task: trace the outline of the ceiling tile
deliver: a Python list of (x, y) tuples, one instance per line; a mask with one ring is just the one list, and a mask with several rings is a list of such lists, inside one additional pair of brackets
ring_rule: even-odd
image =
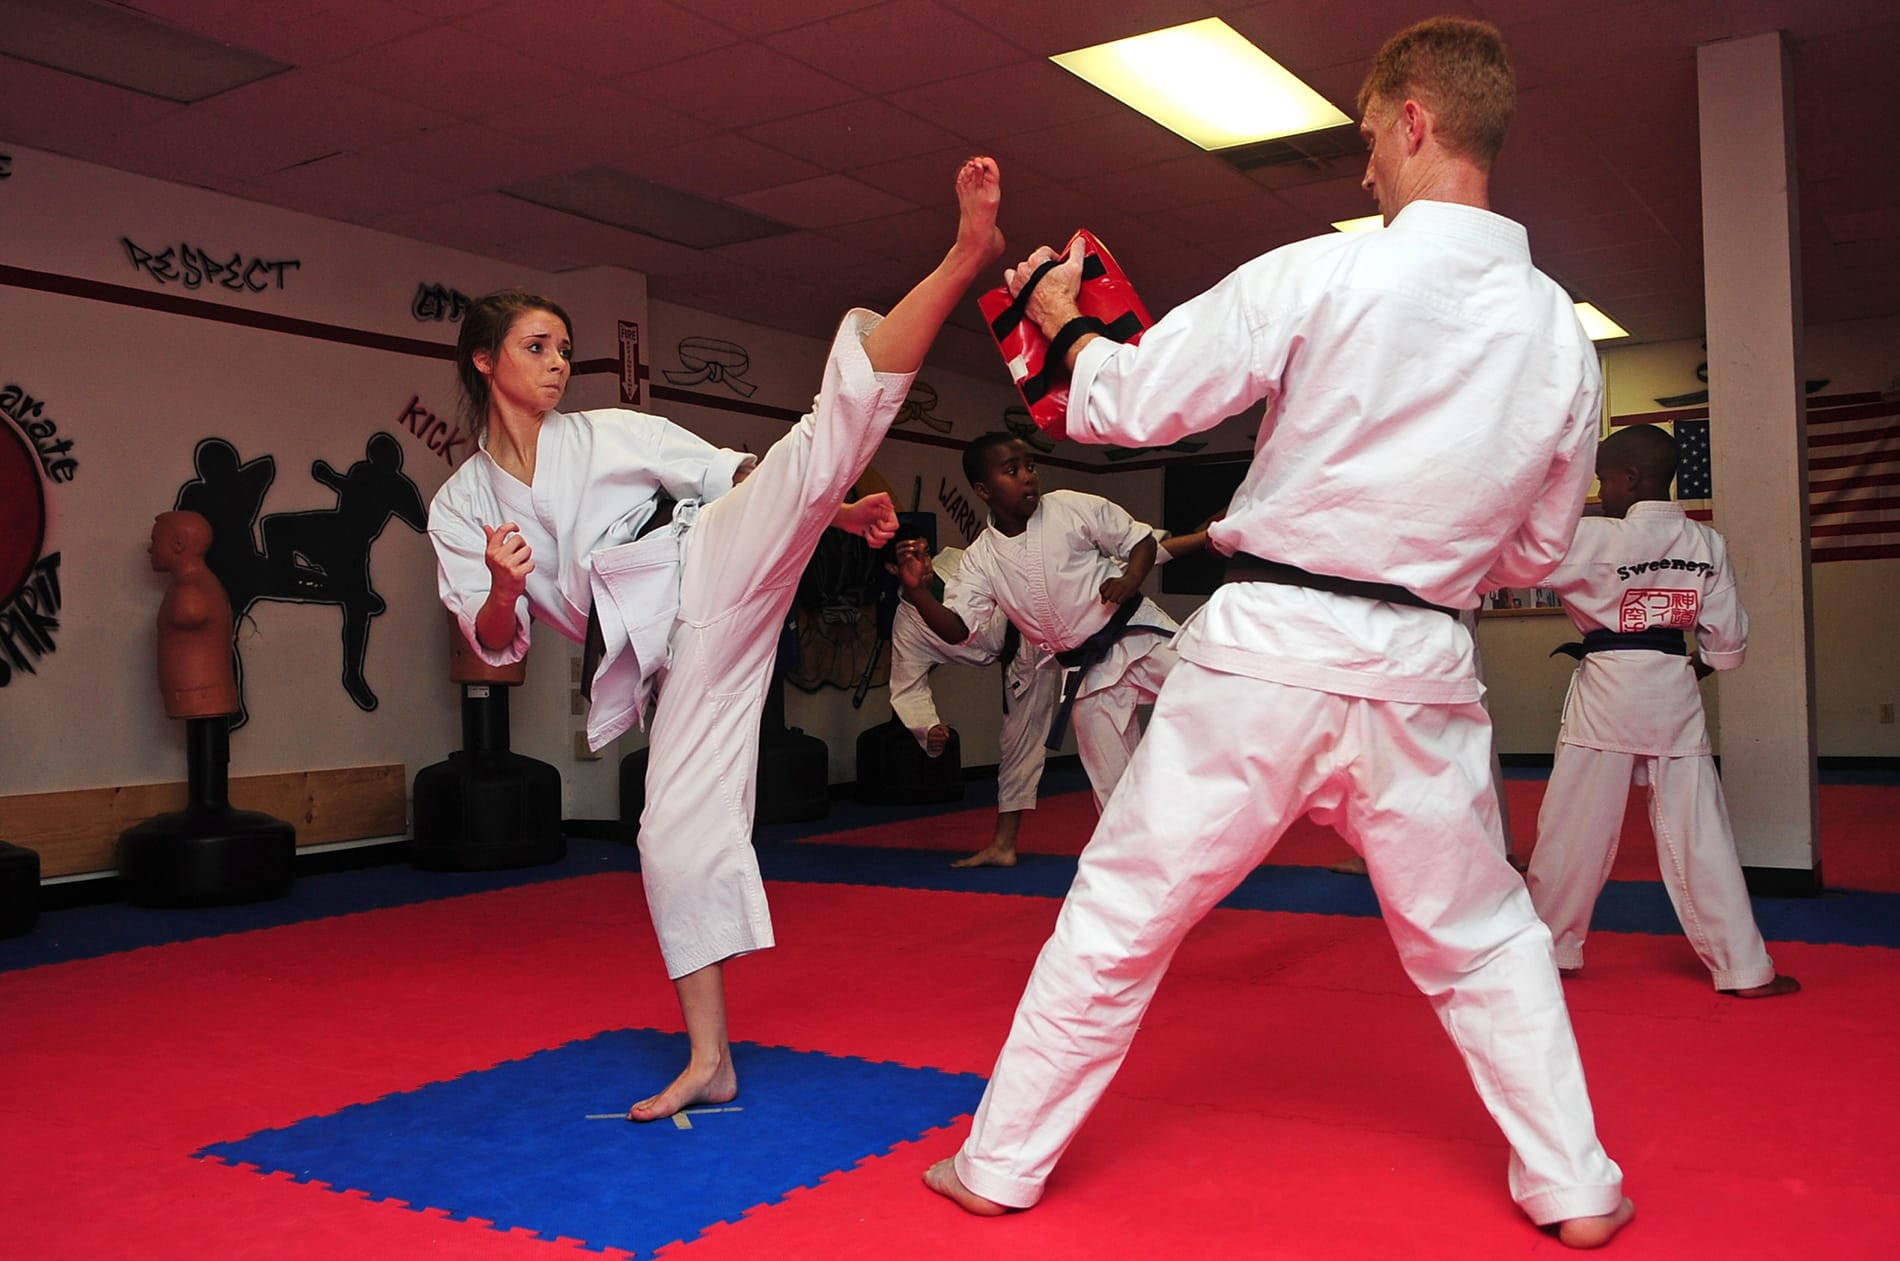
[(523, 51), (539, 60), (601, 79), (612, 79), (735, 43), (741, 38), (727, 28), (672, 5), (648, 2), (629, 4), (622, 0), (564, 0), (555, 12), (538, 6), (502, 4), (455, 22), (456, 28), (489, 42)]
[(1124, 110), (1128, 107), (1052, 63), (1037, 58), (887, 94), (887, 101), (974, 142), (1019, 133), (1027, 127), (1051, 127)]
[[(643, 154), (707, 138), (718, 130), (707, 123), (635, 98), (610, 86), (596, 85), (550, 101), (547, 111), (511, 107), (478, 120), (501, 133), (546, 146), (563, 157), (560, 165), (578, 168), (599, 163), (622, 165)], [(561, 121), (550, 128), (549, 115)]]
[(496, 188), (535, 179), (567, 168), (562, 154), (547, 147), (504, 134), (489, 126), (477, 123), (461, 123), (416, 134), (362, 151), (377, 161), (419, 173), (463, 189)]
[[(955, 174), (971, 153), (969, 145), (949, 148), (847, 170), (846, 175), (916, 205), (946, 203), (952, 198)], [(1026, 190), (1050, 181), (1032, 171), (1013, 167), (1000, 170), (1006, 208), (1019, 190)]]
[(1016, 0), (942, 0), (948, 6), (1031, 53), (1046, 56), (1193, 21), (1240, 7), (1251, 0), (1125, 0), (1115, 4), (1083, 4), (1058, 6), (1020, 3)]
[(1186, 140), (1130, 110), (1123, 110), (1074, 124), (1039, 128), (993, 139), (991, 146), (999, 159), (1016, 162), (1058, 179), (1071, 179), (1154, 164), (1203, 152)]
[(322, 65), (385, 42), (418, 32), (431, 24), (431, 16), (386, 0), (340, 0), (330, 3), (273, 3), (256, 0), (130, 0), (127, 6), (177, 27), (305, 68)]
[(0, 118), (4, 118), (6, 142), (60, 152), (69, 152), (95, 162), (106, 162), (101, 145), (116, 131), (148, 126), (186, 110), (187, 106), (78, 77), (5, 56), (0, 56)]
[(751, 139), (835, 171), (876, 163), (920, 152), (952, 147), (957, 139), (954, 135), (879, 100), (867, 98), (746, 129), (743, 133)]
[(913, 208), (911, 204), (841, 175), (826, 175), (812, 179), (732, 196), (727, 200), (748, 210), (800, 228), (822, 228), (892, 215)]
[(1084, 195), (1120, 210), (1137, 215), (1246, 195), (1253, 186), (1246, 178), (1222, 160), (1209, 154), (1198, 154), (1148, 166), (1072, 179), (1072, 186)]
[(759, 43), (743, 43), (691, 57), (616, 81), (627, 93), (685, 112), (724, 129), (742, 128), (845, 102), (860, 96), (858, 90)]
[(437, 26), (359, 52), (325, 66), (325, 75), (355, 83), (380, 94), (466, 118), (491, 114), (504, 107), (537, 104), (545, 100), (550, 82), (559, 82), (560, 74), (551, 64), (451, 27)]
[(1024, 59), (1020, 50), (956, 12), (930, 0), (892, 0), (767, 37), (767, 44), (836, 78), (873, 93), (888, 92)]
[(786, 183), (824, 173), (812, 164), (732, 133), (723, 133), (641, 156), (629, 169), (633, 173), (665, 185), (705, 196), (720, 197)]
[(748, 36), (758, 36), (802, 25), (877, 4), (877, 0), (690, 0), (691, 8), (701, 15)]

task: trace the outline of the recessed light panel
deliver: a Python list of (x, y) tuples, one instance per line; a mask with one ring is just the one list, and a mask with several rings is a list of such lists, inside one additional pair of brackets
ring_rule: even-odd
[(1053, 56), (1053, 62), (1207, 150), (1218, 150), (1348, 124), (1352, 120), (1219, 18), (1211, 18)]

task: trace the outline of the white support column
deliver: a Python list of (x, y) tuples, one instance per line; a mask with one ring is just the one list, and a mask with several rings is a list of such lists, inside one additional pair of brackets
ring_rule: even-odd
[(1779, 32), (1701, 46), (1697, 53), (1712, 462), (1717, 527), (1726, 535), (1751, 624), (1745, 667), (1719, 677), (1723, 780), (1743, 864), (1756, 870), (1757, 886), (1804, 890), (1818, 887), (1816, 735), (1803, 355), (1790, 60)]

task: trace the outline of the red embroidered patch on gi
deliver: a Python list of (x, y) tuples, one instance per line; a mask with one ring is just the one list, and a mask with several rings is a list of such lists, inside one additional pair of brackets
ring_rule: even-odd
[(1637, 632), (1654, 628), (1693, 629), (1699, 612), (1700, 593), (1695, 590), (1669, 589), (1633, 589), (1626, 592), (1621, 603), (1618, 629), (1622, 632)]

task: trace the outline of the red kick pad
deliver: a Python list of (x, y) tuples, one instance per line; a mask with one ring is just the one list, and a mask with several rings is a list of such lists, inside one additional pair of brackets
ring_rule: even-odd
[[(1038, 427), (1056, 438), (1065, 437), (1069, 386), (1067, 370), (1062, 364), (1047, 364), (1048, 337), (1022, 313), (1030, 287), (1013, 299), (1005, 286), (980, 294), (978, 303), (1017, 386)], [(1083, 315), (1098, 318), (1107, 326), (1105, 335), (1118, 342), (1135, 343), (1153, 320), (1122, 270), (1098, 239), (1086, 230), (1079, 230), (1061, 252), (1064, 259), (1078, 239), (1084, 246), (1082, 282), (1076, 303)]]

